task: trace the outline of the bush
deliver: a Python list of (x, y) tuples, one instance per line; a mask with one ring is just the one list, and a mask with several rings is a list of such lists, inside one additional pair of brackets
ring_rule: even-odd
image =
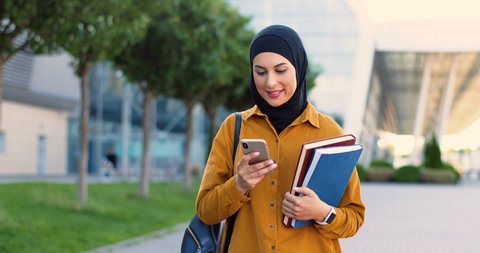
[(411, 183), (415, 182), (419, 182), (421, 178), (420, 167), (413, 165), (407, 165), (401, 167), (395, 171), (395, 180), (398, 182)]
[(359, 177), (360, 181), (366, 181), (366, 172), (364, 168), (361, 164), (357, 164), (356, 167)]
[(393, 169), (393, 165), (391, 163), (384, 160), (373, 160), (370, 164), (370, 169), (380, 168), (384, 168), (384, 167)]
[(454, 177), (454, 183), (457, 183), (460, 179), (460, 174), (454, 167), (454, 166), (448, 163), (443, 163), (441, 169), (441, 170), (445, 170), (450, 171), (453, 173)]
[(394, 177), (394, 169), (392, 164), (384, 160), (373, 160), (370, 165), (369, 169), (367, 170), (366, 171), (366, 179), (370, 181), (377, 181), (382, 182), (391, 181)]
[(455, 173), (447, 169), (437, 169), (439, 168), (433, 169), (429, 168), (425, 168), (421, 170), (421, 177), (422, 181), (429, 183), (444, 183), (448, 184), (455, 183)]
[(422, 181), (432, 183), (448, 183), (453, 184), (457, 183), (460, 179), (460, 174), (452, 165), (447, 163), (443, 163), (441, 167), (437, 168), (424, 168), (421, 172), (421, 177)]
[(392, 181), (394, 178), (394, 170), (393, 168), (379, 167), (377, 168), (371, 168), (367, 170), (366, 171), (366, 178), (368, 181), (385, 182)]

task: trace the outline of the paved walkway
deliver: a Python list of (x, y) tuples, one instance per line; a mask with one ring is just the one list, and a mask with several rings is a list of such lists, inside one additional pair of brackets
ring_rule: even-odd
[[(355, 237), (341, 240), (343, 252), (394, 253), (450, 253), (454, 252), (471, 253), (480, 253), (480, 189), (480, 181), (474, 181), (457, 185), (387, 184), (367, 183), (363, 185), (362, 191), (364, 200), (367, 206), (367, 215), (365, 224)], [(88, 253), (132, 253), (136, 252), (149, 253), (170, 253), (179, 252), (184, 229), (187, 224), (181, 224), (168, 231), (161, 231), (154, 234), (107, 246), (95, 250)]]

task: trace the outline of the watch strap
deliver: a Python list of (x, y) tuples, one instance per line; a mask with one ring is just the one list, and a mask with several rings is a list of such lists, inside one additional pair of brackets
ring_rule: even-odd
[(336, 212), (334, 208), (332, 206), (330, 210), (330, 211), (324, 219), (324, 220), (320, 222), (316, 220), (315, 220), (318, 224), (323, 225), (327, 225), (332, 223), (336, 216)]

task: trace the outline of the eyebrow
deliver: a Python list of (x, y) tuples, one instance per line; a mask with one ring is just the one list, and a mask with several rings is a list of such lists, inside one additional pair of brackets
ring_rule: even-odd
[[(275, 67), (277, 67), (288, 64), (284, 62), (283, 62), (281, 63), (280, 63), (274, 66)], [(258, 65), (253, 66), (256, 68), (258, 68), (267, 69), (265, 67)]]

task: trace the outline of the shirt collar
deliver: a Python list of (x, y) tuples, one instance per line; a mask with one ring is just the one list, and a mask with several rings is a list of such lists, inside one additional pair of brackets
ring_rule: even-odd
[[(316, 108), (309, 102), (308, 102), (306, 107), (299, 117), (298, 117), (289, 125), (296, 125), (301, 123), (308, 122), (313, 126), (317, 128), (320, 128), (320, 120), (318, 116), (318, 112)], [(254, 105), (253, 107), (247, 110), (245, 115), (245, 119), (247, 119), (255, 115), (262, 117), (267, 117), (267, 115), (261, 112), (257, 105)]]

